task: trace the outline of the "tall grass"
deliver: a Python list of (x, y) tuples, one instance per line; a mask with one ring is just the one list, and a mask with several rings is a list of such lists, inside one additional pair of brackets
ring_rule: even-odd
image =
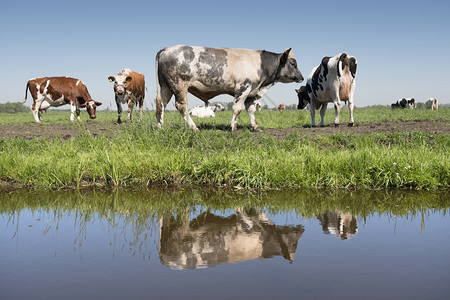
[[(284, 137), (274, 137), (268, 134), (253, 134), (248, 129), (248, 117), (241, 118), (239, 132), (230, 132), (227, 128), (231, 116), (229, 112), (214, 119), (196, 120), (202, 130), (198, 133), (188, 130), (177, 112), (166, 113), (166, 127), (162, 130), (156, 130), (152, 113), (147, 113), (142, 123), (132, 122), (116, 127), (120, 133), (113, 137), (91, 135), (82, 121), (79, 125), (80, 136), (65, 140), (57, 138), (37, 138), (29, 141), (22, 138), (0, 139), (0, 180), (30, 187), (57, 188), (91, 186), (142, 186), (154, 184), (175, 185), (209, 185), (243, 189), (265, 189), (294, 188), (358, 188), (371, 189), (388, 188), (433, 189), (448, 188), (450, 179), (450, 135), (415, 132), (374, 133), (362, 135), (346, 134), (327, 134), (315, 136), (293, 133)], [(306, 125), (310, 120), (301, 112), (274, 112), (261, 112), (258, 120), (267, 127), (280, 128)], [(382, 113), (376, 110), (359, 114), (362, 120), (381, 120)], [(448, 119), (448, 113), (443, 110), (439, 115), (428, 112), (427, 116)], [(104, 113), (100, 122), (110, 118), (115, 119), (115, 114)], [(49, 119), (46, 126), (51, 126), (53, 114), (48, 113)], [(399, 111), (400, 116), (409, 115), (411, 111)], [(412, 120), (421, 115), (411, 115)]]

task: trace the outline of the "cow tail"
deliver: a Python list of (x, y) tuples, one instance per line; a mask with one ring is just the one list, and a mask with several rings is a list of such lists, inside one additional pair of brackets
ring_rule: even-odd
[(22, 103), (22, 104), (26, 104), (25, 103), (27, 100), (27, 93), (29, 88), (30, 82), (31, 81), (28, 81), (26, 87), (25, 94), (25, 98)]
[(156, 56), (155, 65), (156, 84), (157, 95), (156, 98), (156, 102), (158, 102), (158, 98), (160, 102), (161, 100), (161, 88), (159, 82), (159, 64), (160, 52), (162, 51), (159, 51)]

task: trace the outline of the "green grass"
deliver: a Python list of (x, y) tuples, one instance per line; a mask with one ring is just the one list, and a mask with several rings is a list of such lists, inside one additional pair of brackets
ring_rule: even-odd
[[(212, 119), (195, 119), (201, 132), (188, 131), (184, 122), (177, 112), (166, 113), (164, 130), (156, 130), (154, 112), (146, 112), (143, 121), (124, 124), (119, 126), (120, 133), (113, 138), (102, 136), (93, 136), (84, 129), (84, 121), (76, 124), (83, 135), (66, 140), (55, 138), (37, 138), (29, 141), (22, 138), (0, 139), (0, 180), (30, 187), (57, 188), (91, 186), (143, 186), (155, 184), (172, 185), (204, 185), (240, 189), (319, 188), (379, 189), (383, 188), (414, 189), (448, 189), (450, 180), (450, 135), (418, 132), (391, 132), (360, 135), (352, 134), (325, 134), (316, 136), (294, 133), (280, 139), (264, 133), (256, 135), (250, 132), (247, 113), (242, 112), (237, 133), (228, 130), (232, 112), (224, 112)], [(415, 110), (359, 109), (355, 114), (355, 122), (381, 122), (385, 120), (424, 119), (450, 119), (450, 110), (441, 110), (436, 112)], [(262, 128), (286, 128), (309, 125), (310, 120), (307, 111), (264, 111), (257, 114), (257, 120)], [(36, 127), (31, 114), (19, 114), (10, 116), (0, 115), (0, 124), (29, 124)], [(69, 123), (69, 112), (50, 112), (44, 115), (45, 127), (57, 123)], [(96, 120), (87, 122), (104, 122), (112, 124), (116, 117), (115, 113), (99, 112)], [(334, 114), (329, 110), (326, 123), (332, 122)], [(344, 113), (340, 122), (348, 120)], [(83, 120), (87, 120), (88, 115), (82, 114)]]

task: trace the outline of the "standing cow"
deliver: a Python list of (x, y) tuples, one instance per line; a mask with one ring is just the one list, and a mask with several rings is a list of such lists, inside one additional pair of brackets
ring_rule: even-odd
[(80, 120), (80, 109), (85, 107), (91, 119), (96, 119), (96, 107), (102, 104), (92, 99), (85, 85), (78, 79), (67, 77), (45, 77), (30, 79), (27, 83), (25, 97), (23, 104), (26, 102), (28, 89), (29, 89), (33, 99), (32, 111), (36, 122), (41, 122), (42, 120), (41, 112), (46, 110), (50, 107), (57, 107), (67, 104), (71, 104), (71, 113), (70, 120), (74, 122), (74, 113), (78, 114), (76, 119)]
[(438, 99), (436, 98), (428, 98), (425, 104), (426, 109), (437, 110), (438, 110)]
[(252, 128), (255, 131), (259, 130), (255, 117), (255, 100), (261, 98), (271, 86), (278, 82), (288, 83), (293, 82), (302, 82), (303, 78), (291, 49), (286, 50), (280, 54), (259, 50), (195, 47), (178, 45), (160, 50), (156, 56), (156, 66), (157, 88), (156, 109), (157, 123), (160, 128), (163, 124), (164, 110), (171, 97), (175, 94), (176, 107), (190, 128), (194, 130), (198, 130), (187, 111), (187, 96), (188, 92), (204, 101), (207, 106), (211, 98), (221, 94), (226, 94), (234, 96), (233, 115), (230, 126), (233, 131), (237, 129), (237, 118), (244, 104), (249, 115)]
[(143, 103), (145, 95), (145, 84), (144, 75), (126, 68), (124, 69), (115, 76), (108, 77), (109, 81), (114, 83), (115, 100), (117, 105), (118, 115), (117, 123), (122, 123), (121, 119), (122, 107), (121, 105), (127, 103), (127, 120), (131, 120), (132, 113), (135, 103), (139, 103), (140, 120), (142, 119), (143, 107)]
[(298, 109), (302, 109), (309, 104), (311, 116), (311, 126), (315, 128), (315, 110), (320, 108), (320, 114), (321, 118), (320, 127), (325, 126), (324, 121), (324, 117), (328, 102), (333, 102), (335, 109), (335, 116), (334, 125), (339, 127), (339, 117), (341, 101), (348, 102), (350, 117), (348, 126), (354, 126), (353, 111), (354, 105), (353, 96), (356, 84), (356, 77), (357, 61), (355, 57), (350, 56), (345, 53), (341, 53), (333, 57), (324, 57), (320, 65), (313, 68), (307, 80), (307, 84), (296, 91), (298, 96)]

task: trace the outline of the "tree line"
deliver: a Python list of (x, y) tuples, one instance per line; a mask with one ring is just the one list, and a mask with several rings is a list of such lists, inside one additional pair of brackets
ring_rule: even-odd
[(30, 107), (26, 106), (25, 106), (20, 102), (7, 102), (5, 103), (0, 103), (0, 113), (7, 113), (12, 114), (17, 113), (30, 112)]

